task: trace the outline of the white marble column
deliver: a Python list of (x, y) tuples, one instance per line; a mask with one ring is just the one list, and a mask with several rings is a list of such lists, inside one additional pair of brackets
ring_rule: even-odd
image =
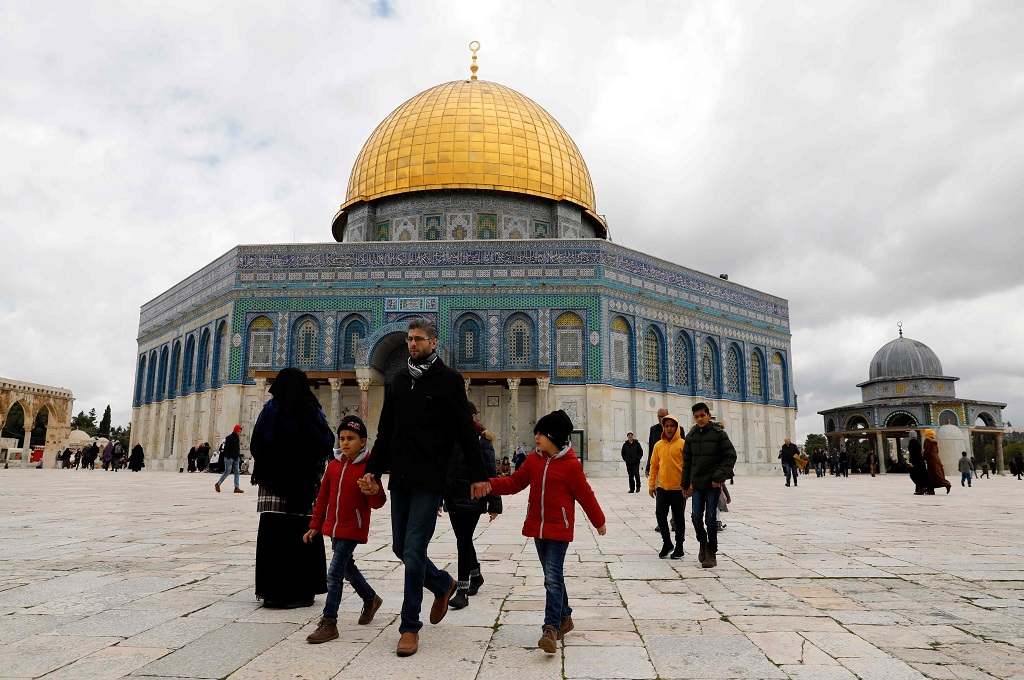
[(882, 432), (876, 432), (875, 453), (879, 472), (883, 474), (885, 469), (884, 458), (884, 444)]
[(995, 446), (996, 462), (997, 474), (1002, 475), (1004, 474), (1004, 458), (1002, 438), (1002, 432), (995, 434)]
[(506, 454), (511, 458), (514, 454), (518, 445), (518, 401), (519, 397), (518, 392), (521, 380), (520, 378), (507, 378), (507, 383), (510, 393), (507, 414), (508, 419), (507, 424), (507, 431), (509, 434), (509, 441), (505, 447)]
[(340, 393), (343, 380), (340, 378), (333, 378), (328, 378), (331, 391), (330, 420), (330, 424), (332, 431), (336, 431), (341, 419), (341, 397)]
[(465, 390), (467, 394), (468, 395), (471, 382), (471, 379), (465, 378), (464, 379), (464, 384)]
[(372, 381), (370, 378), (357, 378), (357, 382), (360, 390), (360, 400), (359, 411), (360, 417), (365, 423), (368, 418), (368, 394)]
[(537, 378), (537, 411), (536, 416), (538, 420), (549, 412), (548, 405), (548, 392), (550, 385), (550, 378), (547, 377)]

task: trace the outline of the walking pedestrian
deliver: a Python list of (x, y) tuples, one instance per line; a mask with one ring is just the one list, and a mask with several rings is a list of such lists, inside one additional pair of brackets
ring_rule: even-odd
[(962, 488), (966, 484), (967, 487), (971, 487), (972, 475), (972, 471), (970, 459), (966, 456), (968, 452), (964, 451), (961, 458), (958, 462), (958, 469), (961, 474), (961, 484)]
[(935, 489), (941, 487), (945, 487), (947, 495), (950, 491), (951, 483), (945, 478), (943, 465), (939, 456), (937, 439), (933, 430), (927, 428), (924, 432), (925, 439), (922, 449), (922, 453), (926, 463), (930, 493), (934, 494)]
[(558, 641), (574, 628), (564, 577), (564, 561), (568, 546), (574, 537), (575, 504), (579, 503), (599, 535), (606, 535), (605, 516), (574, 452), (569, 436), (573, 429), (571, 419), (561, 409), (538, 419), (534, 430), (537, 447), (536, 455), (529, 456), (526, 463), (509, 478), (489, 480), (489, 491), (495, 495), (515, 494), (530, 486), (529, 499), (522, 534), (533, 539), (544, 572), (545, 602), (544, 621), (538, 647), (547, 653), (556, 653)]
[(922, 452), (922, 447), (916, 432), (911, 432), (909, 436), (908, 447), (908, 458), (909, 474), (911, 479), (915, 484), (915, 495), (923, 495), (929, 492), (927, 467)]
[(128, 460), (128, 466), (131, 471), (138, 472), (145, 466), (144, 461), (144, 449), (138, 441), (132, 450)]
[(111, 469), (113, 457), (113, 443), (109, 440), (104, 447), (101, 456), (102, 468), (105, 472)]
[(434, 321), (416, 317), (408, 323), (407, 347), (409, 354), (407, 365), (397, 372), (386, 392), (378, 426), (378, 433), (363, 484), (379, 483), (382, 475), (390, 470), (388, 488), (391, 497), (392, 547), (394, 553), (404, 564), (404, 594), (399, 631), (401, 635), (396, 651), (400, 657), (417, 653), (421, 623), (419, 619), (424, 586), (435, 596), (428, 620), (433, 624), (439, 623), (447, 613), (449, 600), (456, 590), (457, 580), (445, 571), (437, 568), (426, 554), (434, 529), (455, 442), (460, 444), (466, 462), (472, 498), (480, 498), (487, 494), (487, 474), (471, 414), (462, 375), (444, 364), (437, 353), (438, 332)]
[(799, 450), (797, 446), (791, 443), (790, 439), (786, 438), (778, 456), (783, 468), (786, 480), (786, 486), (789, 487), (791, 476), (793, 487), (797, 486), (799, 470), (796, 459), (799, 454)]
[(840, 451), (839, 458), (839, 468), (843, 477), (848, 477), (851, 463), (850, 453), (844, 448)]
[(240, 469), (239, 465), (240, 451), (239, 433), (243, 430), (240, 424), (236, 424), (233, 429), (232, 433), (225, 438), (223, 451), (221, 454), (221, 458), (223, 465), (223, 472), (219, 479), (215, 484), (215, 489), (218, 494), (221, 490), (221, 485), (228, 476), (233, 473), (234, 477), (234, 493), (245, 493), (240, 487), (239, 481)]
[[(460, 445), (456, 443), (453, 453), (443, 499), (456, 540), (458, 556), (457, 565), (457, 592), (449, 601), (449, 608), (461, 609), (469, 605), (469, 596), (476, 595), (484, 581), (473, 540), (473, 535), (482, 514), (487, 513), (490, 521), (494, 521), (502, 511), (502, 503), (499, 497), (492, 495), (481, 498), (473, 498), (471, 492), (470, 469)], [(479, 444), (488, 476), (498, 477), (495, 462), (495, 452), (493, 446), (494, 434), (476, 420), (478, 412), (475, 404), (468, 402), (479, 437)]]
[(668, 414), (667, 408), (660, 408), (657, 412), (657, 423), (651, 426), (649, 433), (648, 448), (648, 456), (645, 471), (646, 476), (650, 476), (651, 456), (656, 443), (662, 439), (662, 426), (661, 421), (664, 416)]
[(979, 479), (983, 477), (990, 478), (989, 470), (990, 470), (988, 461), (985, 459), (983, 459), (981, 464), (982, 470), (981, 474), (979, 475)]
[(365, 625), (371, 622), (382, 603), (382, 599), (367, 582), (355, 564), (353, 553), (357, 545), (367, 543), (371, 511), (383, 507), (387, 497), (379, 485), (373, 485), (364, 492), (358, 483), (364, 473), (369, 454), (366, 449), (367, 435), (365, 424), (355, 415), (344, 417), (338, 428), (339, 449), (335, 450), (322, 479), (309, 529), (303, 537), (305, 543), (312, 541), (318, 533), (331, 537), (333, 557), (327, 573), (327, 595), (323, 612), (317, 629), (305, 639), (313, 645), (339, 638), (337, 626), (338, 613), (345, 579), (364, 603), (357, 624)]
[(700, 402), (692, 407), (695, 424), (685, 438), (685, 453), (682, 474), (683, 497), (692, 497), (691, 516), (697, 538), (701, 545), (698, 559), (704, 569), (717, 566), (718, 541), (715, 514), (723, 483), (732, 475), (736, 459), (736, 452), (722, 424), (712, 421), (707, 404)]
[(816, 477), (822, 477), (824, 474), (823, 470), (825, 455), (821, 450), (815, 450), (812, 456), (812, 461), (815, 467)]
[(627, 474), (629, 482), (629, 493), (638, 493), (640, 489), (639, 469), (643, 456), (643, 450), (641, 444), (635, 440), (633, 433), (629, 432), (626, 439), (621, 448), (621, 456), (626, 466)]
[(316, 594), (327, 592), (326, 575), (326, 556), (322, 534), (306, 542), (302, 538), (309, 527), (324, 470), (333, 452), (334, 436), (316, 398), (310, 389), (306, 374), (297, 368), (289, 367), (279, 371), (270, 388), (271, 399), (265, 403), (252, 432), (251, 451), (258, 464), (249, 482), (259, 486), (256, 510), (260, 514), (257, 538), (255, 572), (255, 595), (268, 608), (291, 608), (312, 606)]
[[(686, 502), (681, 484), (684, 455), (684, 442), (680, 434), (678, 419), (667, 414), (662, 419), (663, 435), (650, 456), (651, 464), (651, 473), (649, 477), (649, 495), (657, 500), (655, 514), (664, 545), (659, 553), (659, 558), (679, 559), (684, 556), (685, 524), (685, 506)], [(668, 516), (670, 509), (672, 514), (675, 537), (674, 546), (669, 529)]]

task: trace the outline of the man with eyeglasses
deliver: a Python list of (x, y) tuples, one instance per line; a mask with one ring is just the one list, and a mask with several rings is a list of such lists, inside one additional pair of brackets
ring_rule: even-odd
[(718, 533), (716, 513), (723, 483), (731, 477), (736, 460), (736, 451), (722, 425), (712, 421), (707, 403), (699, 402), (692, 407), (695, 425), (685, 437), (682, 484), (684, 498), (692, 498), (691, 518), (700, 547), (698, 560), (703, 568), (717, 567)]
[(409, 355), (407, 366), (397, 373), (388, 387), (378, 425), (377, 436), (360, 487), (371, 493), (384, 474), (389, 472), (389, 484), (394, 553), (405, 565), (405, 583), (400, 628), (401, 637), (396, 651), (399, 656), (410, 656), (418, 651), (418, 634), (423, 625), (419, 619), (424, 586), (435, 595), (429, 619), (435, 625), (446, 615), (449, 600), (456, 590), (456, 580), (445, 571), (437, 568), (427, 556), (427, 548), (433, 534), (454, 446), (457, 442), (462, 448), (470, 474), (471, 492), (474, 498), (485, 496), (489, 490), (488, 478), (462, 376), (442, 362), (436, 351), (438, 335), (436, 325), (428, 319), (418, 318), (409, 321), (407, 343)]

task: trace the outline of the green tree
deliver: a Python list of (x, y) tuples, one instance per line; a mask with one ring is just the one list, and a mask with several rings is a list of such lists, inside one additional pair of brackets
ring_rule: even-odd
[(111, 438), (121, 443), (125, 450), (130, 450), (131, 425), (130, 424), (126, 427), (122, 427), (118, 426), (113, 428), (111, 432)]
[(108, 437), (111, 431), (111, 406), (107, 405), (106, 407), (99, 425), (98, 432), (101, 436)]
[(21, 440), (24, 438), (24, 411), (19, 403), (15, 403), (11, 408), (4, 423), (1, 436), (5, 438), (11, 438)]
[(804, 446), (804, 453), (809, 456), (816, 450), (827, 452), (829, 447), (827, 438), (823, 435), (819, 434), (809, 434), (806, 439)]
[(92, 409), (88, 416), (84, 411), (80, 411), (77, 415), (72, 418), (71, 425), (72, 429), (82, 430), (91, 436), (95, 436), (97, 428), (96, 426), (95, 409)]

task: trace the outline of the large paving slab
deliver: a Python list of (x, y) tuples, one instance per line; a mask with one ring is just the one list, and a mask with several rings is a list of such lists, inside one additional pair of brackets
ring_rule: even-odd
[[(356, 626), (360, 603), (347, 585), (340, 610), (340, 640), (315, 647), (304, 642), (323, 608), (322, 595), (310, 609), (263, 610), (252, 593), (256, 531), (255, 494), (215, 494), (212, 475), (162, 473), (110, 474), (57, 470), (0, 470), (0, 678), (303, 678), (456, 678), (479, 679), (717, 678), (827, 680), (1024, 678), (1024, 483), (1010, 477), (992, 478), (946, 496), (916, 497), (906, 476), (805, 477), (797, 488), (785, 488), (782, 478), (741, 478), (730, 488), (734, 500), (724, 518), (718, 569), (700, 569), (692, 526), (687, 526), (686, 556), (679, 560), (658, 560), (652, 500), (644, 494), (624, 494), (625, 479), (591, 479), (608, 519), (608, 535), (599, 538), (579, 512), (575, 540), (567, 554), (565, 571), (576, 627), (554, 655), (537, 649), (544, 599), (543, 577), (532, 542), (521, 536), (526, 494), (505, 499), (505, 515), (478, 528), (476, 543), (486, 582), (467, 610), (451, 611), (441, 624), (422, 629), (420, 653), (404, 660), (394, 656), (402, 594), (402, 567), (390, 550), (389, 506), (374, 514), (369, 543), (356, 550), (356, 560), (385, 602), (370, 626)], [(457, 558), (451, 526), (442, 518), (429, 552), (436, 563), (453, 570)]]

